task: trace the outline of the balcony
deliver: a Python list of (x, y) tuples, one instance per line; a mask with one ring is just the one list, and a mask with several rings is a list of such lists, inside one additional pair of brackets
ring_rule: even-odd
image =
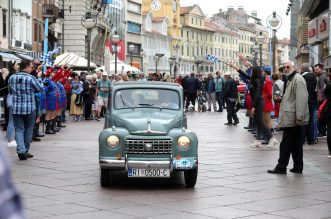
[[(42, 12), (43, 18), (50, 18), (48, 19), (53, 20), (54, 23), (56, 19), (59, 18), (59, 9), (56, 5), (52, 4), (43, 4), (42, 11), (43, 9), (43, 14)], [(49, 21), (51, 22), (53, 22), (51, 21)]]

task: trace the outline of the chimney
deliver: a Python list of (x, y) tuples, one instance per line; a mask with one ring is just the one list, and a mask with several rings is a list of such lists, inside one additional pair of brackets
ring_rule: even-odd
[(257, 12), (256, 11), (252, 11), (251, 14), (253, 17), (257, 17)]

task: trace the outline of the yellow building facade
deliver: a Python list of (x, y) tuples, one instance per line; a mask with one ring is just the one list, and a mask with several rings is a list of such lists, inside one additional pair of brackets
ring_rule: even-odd
[(175, 50), (178, 50), (181, 42), (180, 33), (181, 28), (180, 19), (180, 0), (143, 0), (142, 3), (142, 11), (145, 12), (153, 12), (153, 16), (156, 17), (167, 17), (169, 21), (168, 30), (168, 35), (172, 37), (173, 38), (172, 43), (172, 54), (175, 54)]

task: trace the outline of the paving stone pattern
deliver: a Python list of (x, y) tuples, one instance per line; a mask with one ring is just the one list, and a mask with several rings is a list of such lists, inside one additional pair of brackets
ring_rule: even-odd
[[(25, 210), (28, 218), (68, 218), (72, 219), (99, 218), (202, 218), (253, 218), (257, 219), (304, 218), (331, 218), (331, 159), (326, 158), (327, 151), (326, 138), (320, 139), (318, 145), (304, 147), (305, 170), (302, 176), (290, 173), (286, 175), (267, 175), (266, 170), (274, 167), (278, 157), (279, 150), (257, 149), (250, 148), (249, 144), (253, 141), (252, 136), (242, 127), (246, 125), (247, 121), (242, 111), (239, 116), (241, 123), (236, 127), (223, 125), (226, 121), (226, 112), (207, 112), (205, 113), (188, 113), (188, 127), (196, 132), (199, 138), (199, 172), (198, 181), (194, 189), (185, 188), (182, 175), (178, 175), (174, 181), (166, 180), (127, 179), (124, 175), (118, 175), (118, 181), (115, 186), (108, 188), (100, 188), (99, 183), (98, 146), (98, 135), (103, 126), (103, 122), (92, 121), (74, 122), (69, 121), (66, 128), (61, 130), (61, 134), (49, 135), (42, 139), (42, 142), (33, 143), (31, 151), (36, 157), (25, 161), (19, 161), (13, 148), (9, 148), (11, 159), (11, 170), (17, 187), (22, 194)], [(281, 133), (277, 133), (277, 138), (281, 139)]]

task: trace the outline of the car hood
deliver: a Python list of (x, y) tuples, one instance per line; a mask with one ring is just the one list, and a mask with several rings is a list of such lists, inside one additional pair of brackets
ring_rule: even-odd
[(136, 109), (131, 112), (124, 112), (118, 115), (112, 115), (113, 124), (117, 127), (122, 127), (127, 129), (130, 134), (137, 135), (166, 135), (171, 129), (176, 128), (181, 128), (183, 121), (183, 116), (179, 115), (178, 111), (174, 112), (170, 112), (165, 110), (147, 110), (141, 111)]

